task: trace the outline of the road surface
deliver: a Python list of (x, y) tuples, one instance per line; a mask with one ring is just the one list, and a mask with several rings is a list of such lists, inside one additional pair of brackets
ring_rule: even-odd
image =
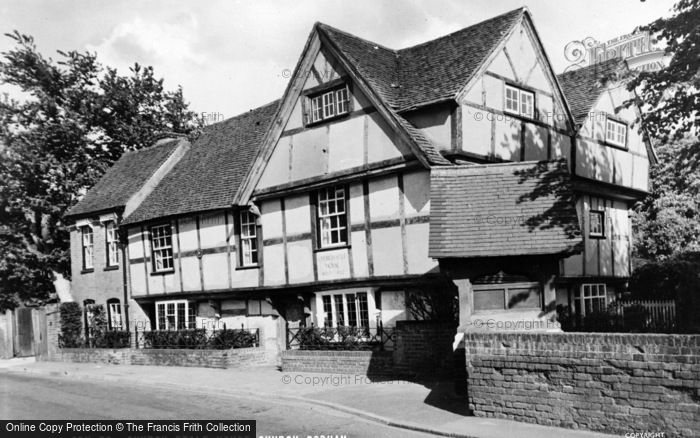
[[(171, 388), (142, 387), (116, 382), (79, 380), (61, 376), (36, 376), (13, 374), (0, 371), (0, 418), (23, 420), (60, 420), (64, 419), (115, 420), (183, 420), (252, 419), (257, 420), (257, 435), (345, 435), (349, 438), (366, 437), (406, 437), (411, 438), (426, 437), (430, 435), (385, 426), (322, 407), (273, 400), (253, 399), (242, 396), (203, 393)], [(232, 393), (236, 392), (229, 388), (227, 392)]]

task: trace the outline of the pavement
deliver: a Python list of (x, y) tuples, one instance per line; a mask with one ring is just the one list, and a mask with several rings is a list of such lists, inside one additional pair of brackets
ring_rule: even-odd
[(217, 393), (224, 392), (257, 400), (269, 400), (296, 405), (300, 403), (321, 406), (381, 424), (441, 436), (479, 438), (499, 438), (505, 436), (515, 436), (525, 438), (549, 438), (570, 437), (574, 438), (611, 437), (605, 434), (523, 423), (509, 420), (468, 416), (466, 398), (455, 396), (451, 382), (412, 382), (401, 380), (371, 380), (363, 375), (282, 372), (274, 366), (236, 369), (220, 369), (185, 367), (167, 367), (51, 362), (37, 362), (30, 358), (0, 360), (0, 373), (39, 375), (70, 379), (92, 379), (182, 390), (200, 393)]

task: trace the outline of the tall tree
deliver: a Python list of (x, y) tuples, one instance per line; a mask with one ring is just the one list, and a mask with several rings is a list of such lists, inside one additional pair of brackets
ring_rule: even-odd
[(0, 84), (12, 86), (21, 91), (23, 98), (0, 101), (0, 309), (14, 307), (23, 303), (42, 302), (54, 293), (53, 282), (57, 277), (70, 275), (68, 244), (69, 237), (62, 219), (63, 215), (124, 151), (148, 147), (162, 132), (193, 133), (202, 125), (184, 100), (182, 89), (165, 91), (162, 79), (156, 78), (152, 68), (134, 65), (127, 76), (122, 76), (114, 69), (100, 66), (95, 54), (74, 51), (58, 52), (59, 59), (45, 58), (37, 49), (33, 38), (16, 32), (6, 35), (14, 41), (14, 47), (0, 56)]
[(666, 44), (665, 51), (671, 57), (668, 67), (658, 71), (645, 71), (638, 74), (631, 80), (628, 87), (638, 92), (638, 100), (643, 110), (642, 125), (655, 142), (660, 162), (651, 172), (653, 186), (651, 195), (637, 207), (633, 220), (635, 228), (635, 253), (643, 258), (663, 259), (685, 251), (700, 251), (700, 142), (698, 138), (700, 131), (700, 0), (680, 0), (673, 6), (673, 15), (667, 18), (661, 18), (641, 28), (649, 31)]

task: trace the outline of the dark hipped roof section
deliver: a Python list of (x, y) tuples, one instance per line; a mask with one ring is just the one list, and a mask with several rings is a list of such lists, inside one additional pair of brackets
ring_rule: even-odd
[(123, 223), (134, 223), (194, 212), (221, 209), (229, 207), (256, 154), (262, 140), (278, 107), (279, 101), (275, 101), (264, 106), (207, 127), (185, 155), (136, 209)]
[(547, 162), (529, 162), (436, 168), (431, 171), (431, 199), (429, 255), (434, 258), (469, 258), (503, 256), (567, 254), (581, 251), (582, 240), (566, 163), (562, 161)]
[(392, 50), (324, 24), (319, 25), (374, 89), (394, 110), (399, 111), (452, 98), (463, 88), (504, 37), (520, 19), (526, 9), (519, 8), (434, 40), (414, 46), (398, 50)]
[(65, 218), (74, 218), (90, 214), (123, 208), (131, 196), (135, 194), (172, 154), (180, 143), (181, 139), (170, 139), (162, 141), (151, 147), (135, 151), (129, 151), (124, 153), (121, 158), (112, 165), (101, 178), (86, 194), (83, 198), (65, 214)]
[(587, 117), (601, 94), (606, 88), (610, 80), (614, 79), (620, 72), (620, 70), (626, 68), (626, 62), (620, 58), (615, 58), (609, 60), (567, 72), (557, 76), (576, 123), (583, 123)]

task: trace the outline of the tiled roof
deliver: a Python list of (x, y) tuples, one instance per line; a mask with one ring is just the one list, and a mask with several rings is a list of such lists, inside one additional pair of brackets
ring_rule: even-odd
[(428, 103), (453, 97), (461, 90), (505, 35), (520, 18), (524, 12), (525, 8), (519, 8), (434, 40), (414, 46), (398, 50), (393, 50), (344, 32), (324, 24), (318, 25), (366, 79), (372, 87), (393, 109), (398, 111)]
[(606, 87), (609, 79), (614, 78), (621, 69), (625, 68), (626, 64), (624, 60), (620, 58), (615, 58), (609, 60), (567, 72), (557, 76), (576, 123), (582, 123), (588, 115), (593, 106)]
[(178, 146), (180, 139), (169, 139), (162, 141), (151, 147), (135, 151), (125, 152), (120, 159), (113, 164), (96, 184), (91, 188), (81, 200), (66, 213), (65, 218), (85, 215), (102, 211), (123, 208), (131, 196), (136, 193), (153, 174), (170, 156)]
[(124, 223), (135, 223), (163, 217), (199, 211), (212, 210), (229, 207), (256, 154), (261, 142), (278, 107), (279, 100), (207, 127), (185, 155), (163, 179), (134, 212), (125, 219)]
[(459, 166), (435, 168), (431, 169), (431, 204), (429, 256), (436, 258), (467, 258), (501, 256), (559, 254), (579, 252), (582, 242), (573, 194), (565, 161), (548, 162), (527, 162), (473, 166)]

